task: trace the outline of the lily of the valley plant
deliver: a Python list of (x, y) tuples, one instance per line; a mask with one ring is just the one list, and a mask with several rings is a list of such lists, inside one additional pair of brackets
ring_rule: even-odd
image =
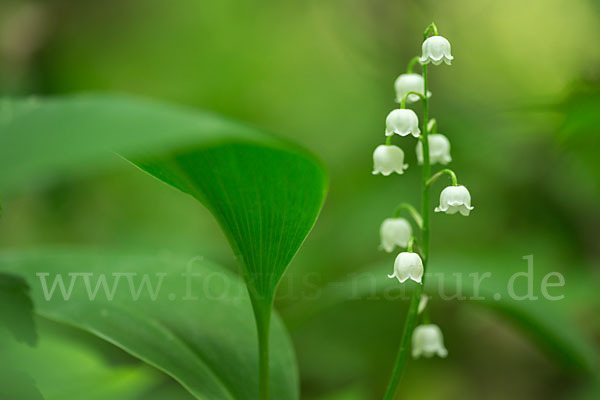
[[(398, 134), (407, 144), (411, 135), (417, 138), (416, 153), (417, 159), (422, 168), (422, 179), (421, 214), (411, 204), (401, 203), (396, 207), (393, 217), (385, 219), (380, 228), (381, 248), (390, 253), (397, 247), (403, 249), (396, 257), (392, 274), (387, 276), (404, 284), (412, 280), (416, 284), (409, 307), (394, 369), (384, 399), (389, 400), (393, 399), (397, 391), (409, 351), (414, 358), (439, 356), (446, 357), (447, 351), (444, 345), (442, 331), (438, 326), (430, 322), (427, 309), (428, 297), (424, 295), (425, 273), (429, 259), (429, 225), (431, 207), (429, 199), (430, 187), (441, 175), (448, 174), (452, 184), (441, 191), (439, 206), (435, 207), (435, 212), (468, 216), (472, 210), (470, 193), (465, 186), (459, 184), (455, 173), (448, 168), (431, 175), (432, 164), (446, 165), (451, 162), (450, 141), (447, 136), (437, 133), (436, 119), (429, 119), (428, 101), (432, 94), (428, 89), (428, 64), (436, 66), (443, 64), (451, 65), (453, 58), (449, 41), (438, 34), (437, 27), (433, 23), (425, 30), (421, 56), (414, 57), (408, 64), (407, 72), (397, 78), (394, 84), (400, 108), (391, 111), (386, 118), (386, 143), (377, 147), (373, 153), (374, 168), (373, 173), (388, 176), (395, 172), (401, 175), (409, 167), (404, 162), (404, 151), (398, 146), (392, 144), (392, 138)], [(416, 112), (406, 108), (407, 103), (413, 104), (422, 101), (422, 118), (420, 122)], [(413, 235), (413, 227), (408, 220), (400, 216), (404, 210), (410, 215), (420, 235)], [(422, 75), (412, 71), (417, 63), (421, 65)]]

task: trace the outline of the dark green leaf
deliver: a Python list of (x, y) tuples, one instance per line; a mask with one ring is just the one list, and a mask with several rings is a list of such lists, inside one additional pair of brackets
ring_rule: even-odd
[(244, 267), (244, 274), (252, 293), (267, 300), (271, 298), (282, 274), (314, 224), (324, 200), (327, 182), (324, 168), (313, 156), (299, 148), (274, 138), (255, 128), (208, 113), (151, 102), (111, 96), (76, 96), (71, 98), (5, 103), (2, 112), (4, 122), (0, 123), (0, 189), (9, 190), (25, 185), (35, 178), (46, 178), (57, 172), (74, 169), (88, 169), (107, 160), (108, 148), (135, 159), (139, 166), (160, 179), (197, 198), (215, 215)]
[(0, 334), (0, 352), (3, 361), (0, 367), (0, 398), (14, 400), (35, 400), (39, 399), (52, 400), (80, 399), (93, 400), (129, 400), (140, 399), (143, 394), (156, 387), (156, 383), (166, 376), (155, 369), (142, 363), (123, 365), (110, 365), (100, 351), (79, 340), (75, 340), (67, 332), (75, 330), (70, 328), (54, 329), (55, 325), (38, 318), (40, 337), (38, 345), (34, 348), (4, 340)]
[(26, 343), (33, 347), (36, 343), (37, 339), (37, 335), (33, 317), (33, 304), (29, 296), (29, 288), (26, 282), (21, 278), (17, 276), (8, 274), (0, 273), (0, 329), (5, 328), (12, 333), (15, 339)]
[(44, 398), (36, 386), (36, 385), (32, 378), (26, 374), (20, 371), (15, 371), (11, 369), (7, 369), (6, 365), (2, 365), (0, 368), (0, 398), (4, 399), (19, 400), (44, 400)]
[(314, 224), (324, 199), (325, 189), (325, 174), (319, 165), (301, 153), (289, 151), (276, 147), (266, 147), (248, 143), (230, 143), (207, 149), (191, 149), (175, 152), (167, 157), (148, 158), (138, 163), (142, 168), (162, 180), (192, 195), (205, 204), (220, 223), (235, 251), (241, 257), (248, 283), (255, 288), (259, 294), (268, 297), (272, 296), (282, 274)]
[[(30, 284), (37, 312), (48, 318), (78, 327), (96, 335), (165, 372), (178, 381), (199, 399), (255, 399), (258, 391), (258, 352), (256, 347), (257, 337), (250, 301), (244, 283), (229, 271), (201, 259), (126, 255), (102, 255), (70, 249), (66, 251), (18, 252), (0, 252), (0, 269), (21, 273)], [(284, 400), (298, 398), (298, 376), (293, 349), (288, 336), (280, 321), (276, 317), (272, 331), (271, 376), (273, 399)], [(73, 278), (73, 290), (68, 300), (64, 299), (59, 287), (52, 296), (47, 297), (42, 282), (46, 282), (49, 291), (57, 276), (61, 276), (67, 291)], [(102, 275), (107, 281), (108, 297), (102, 285), (92, 301), (85, 283), (88, 278), (92, 294)], [(182, 276), (188, 264), (196, 275), (189, 280)], [(113, 299), (109, 299), (114, 283), (116, 287)], [(153, 289), (143, 285), (145, 279)]]

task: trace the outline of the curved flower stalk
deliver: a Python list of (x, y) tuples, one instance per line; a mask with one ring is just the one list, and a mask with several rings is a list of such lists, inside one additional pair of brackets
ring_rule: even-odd
[(420, 299), (417, 312), (420, 314), (424, 311), (427, 305), (429, 300), (429, 296), (422, 294)]
[[(392, 218), (385, 219), (380, 227), (381, 247), (389, 253), (397, 246), (406, 249), (395, 257), (393, 273), (387, 277), (397, 279), (400, 285), (413, 285), (413, 291), (394, 368), (383, 400), (392, 400), (398, 388), (403, 370), (410, 353), (414, 358), (438, 356), (444, 358), (447, 354), (440, 327), (429, 322), (428, 306), (431, 299), (423, 293), (429, 254), (429, 223), (431, 207), (429, 197), (432, 184), (444, 174), (450, 175), (452, 183), (441, 192), (439, 205), (434, 211), (449, 214), (459, 213), (467, 217), (472, 210), (470, 194), (466, 187), (459, 184), (455, 173), (448, 168), (431, 175), (431, 165), (438, 163), (444, 165), (451, 162), (450, 141), (445, 135), (437, 133), (437, 122), (429, 117), (429, 100), (431, 93), (428, 89), (428, 65), (451, 64), (453, 58), (449, 41), (438, 34), (437, 27), (433, 23), (425, 29), (421, 56), (416, 56), (410, 61), (406, 73), (399, 76), (394, 83), (400, 108), (390, 112), (386, 119), (385, 145), (378, 146), (374, 153), (374, 174), (390, 175), (393, 171), (403, 175), (405, 168), (403, 151), (390, 143), (397, 134), (407, 141), (411, 135), (418, 139), (416, 147), (417, 158), (422, 168), (421, 188), (422, 192), (420, 213), (411, 205), (403, 203), (398, 206)], [(407, 103), (411, 104), (421, 100), (422, 105), (421, 120), (414, 111), (406, 108)], [(401, 211), (407, 211), (414, 221), (419, 230), (413, 235), (412, 225), (406, 219), (398, 217)], [(421, 65), (422, 75), (412, 72), (416, 63)], [(419, 252), (412, 251), (417, 244)]]

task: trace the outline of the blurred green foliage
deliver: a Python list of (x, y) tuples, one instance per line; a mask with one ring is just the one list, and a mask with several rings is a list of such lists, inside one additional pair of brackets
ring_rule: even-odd
[[(258, 359), (256, 327), (250, 300), (242, 279), (216, 265), (201, 259), (161, 254), (137, 254), (70, 248), (56, 250), (40, 249), (28, 252), (3, 252), (0, 256), (0, 268), (22, 274), (35, 291), (32, 296), (38, 313), (45, 318), (71, 326), (93, 334), (142, 360), (151, 366), (167, 374), (200, 399), (254, 399), (258, 390), (258, 374), (254, 373)], [(272, 367), (271, 382), (273, 398), (293, 400), (298, 398), (298, 372), (294, 365), (295, 357), (290, 339), (278, 316), (274, 315), (271, 338), (272, 352), (271, 363)], [(89, 274), (85, 283), (72, 284), (77, 278), (69, 276), (74, 271), (84, 271)], [(129, 290), (128, 283), (114, 276), (126, 269), (129, 275), (127, 279), (134, 288)], [(42, 282), (37, 276), (40, 270), (53, 271)], [(64, 280), (63, 290), (53, 288), (56, 277)], [(193, 273), (196, 278), (193, 282), (181, 277)], [(87, 288), (97, 288), (91, 300)], [(152, 289), (144, 290), (143, 279)], [(47, 297), (48, 290), (55, 290), (55, 295)], [(101, 289), (101, 279), (108, 283)], [(115, 398), (103, 395), (104, 399)], [(50, 358), (41, 356), (39, 360)]]
[[(337, 281), (393, 259), (377, 251), (379, 222), (401, 201), (417, 202), (419, 173), (410, 139), (403, 143), (410, 167), (405, 176), (386, 179), (370, 175), (372, 149), (383, 141), (384, 117), (394, 107), (392, 83), (411, 57), (419, 53), (422, 29), (433, 20), (453, 45), (454, 65), (431, 69), (431, 113), (452, 143), (453, 168), (471, 192), (475, 209), (469, 218), (433, 216), (432, 259), (443, 269), (445, 259), (457, 256), (500, 269), (525, 269), (524, 255), (535, 254), (542, 270), (561, 271), (566, 277), (565, 300), (555, 304), (568, 319), (564, 330), (580, 330), (597, 346), (600, 339), (600, 301), (596, 288), (600, 280), (600, 196), (599, 119), (600, 7), (596, 0), (464, 0), (450, 1), (320, 0), (298, 1), (251, 0), (154, 0), (102, 1), (52, 0), (32, 2), (4, 0), (0, 6), (2, 94), (55, 94), (95, 90), (128, 92), (210, 109), (260, 125), (304, 145), (323, 158), (331, 174), (331, 190), (322, 217), (285, 277), (278, 305), (292, 333), (300, 364), (303, 399), (370, 399), (379, 396), (389, 375), (407, 302), (364, 298), (343, 302), (309, 318), (298, 319), (298, 304), (319, 308), (320, 288)], [(125, 165), (87, 179), (66, 176), (16, 197), (4, 198), (0, 226), (0, 245), (7, 247), (54, 243), (192, 251), (234, 268), (233, 257), (210, 214), (188, 198)], [(432, 318), (443, 328), (450, 353), (449, 359), (412, 362), (405, 377), (404, 398), (453, 399), (566, 399), (599, 397), (583, 378), (553, 361), (507, 320), (472, 304), (439, 301), (432, 303)]]
[(34, 320), (33, 305), (29, 295), (30, 288), (23, 278), (19, 276), (4, 273), (0, 273), (0, 314), (2, 318), (0, 321), (0, 327), (11, 333), (16, 340), (27, 344), (31, 346), (35, 346), (37, 341), (37, 334)]

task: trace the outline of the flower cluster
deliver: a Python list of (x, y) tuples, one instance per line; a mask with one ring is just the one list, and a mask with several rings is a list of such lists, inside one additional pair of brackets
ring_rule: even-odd
[[(385, 131), (386, 143), (378, 146), (373, 153), (374, 174), (391, 175), (394, 171), (401, 176), (409, 166), (405, 162), (405, 152), (399, 147), (391, 143), (396, 134), (402, 137), (414, 136), (417, 140), (415, 151), (418, 164), (425, 168), (423, 175), (423, 191), (424, 199), (421, 213), (427, 216), (426, 220), (409, 204), (401, 204), (396, 210), (393, 217), (384, 220), (380, 228), (381, 249), (391, 253), (396, 247), (403, 249), (396, 257), (392, 274), (387, 277), (396, 279), (401, 283), (411, 280), (420, 285), (424, 284), (424, 273), (428, 254), (424, 254), (423, 249), (428, 249), (428, 244), (419, 243), (413, 233), (413, 227), (407, 219), (400, 217), (400, 211), (407, 210), (413, 218), (416, 226), (422, 231), (428, 230), (428, 216), (430, 212), (428, 198), (429, 188), (442, 174), (448, 174), (452, 180), (452, 184), (441, 191), (439, 204), (434, 211), (449, 214), (459, 213), (467, 217), (472, 210), (470, 193), (465, 186), (459, 185), (455, 173), (449, 169), (444, 169), (429, 177), (430, 166), (434, 164), (447, 165), (452, 161), (450, 141), (447, 136), (437, 132), (437, 124), (435, 119), (428, 120), (428, 102), (432, 94), (427, 87), (427, 76), (426, 71), (428, 64), (439, 65), (443, 63), (450, 65), (453, 59), (450, 42), (445, 38), (437, 34), (437, 29), (433, 23), (426, 31), (421, 56), (415, 58), (410, 62), (407, 72), (398, 76), (394, 83), (396, 100), (401, 106), (389, 113), (385, 122)], [(436, 325), (430, 324), (428, 318), (412, 332), (412, 355), (416, 358), (421, 356), (430, 357), (434, 355), (445, 357), (447, 353), (440, 328)], [(423, 118), (421, 126), (418, 115), (405, 105), (419, 102), (423, 102)], [(416, 310), (417, 314), (426, 313), (427, 296), (423, 295)], [(413, 66), (418, 63), (422, 66), (423, 74), (413, 73)], [(428, 241), (428, 236), (422, 235), (421, 241)], [(422, 296), (420, 288), (417, 295)]]

